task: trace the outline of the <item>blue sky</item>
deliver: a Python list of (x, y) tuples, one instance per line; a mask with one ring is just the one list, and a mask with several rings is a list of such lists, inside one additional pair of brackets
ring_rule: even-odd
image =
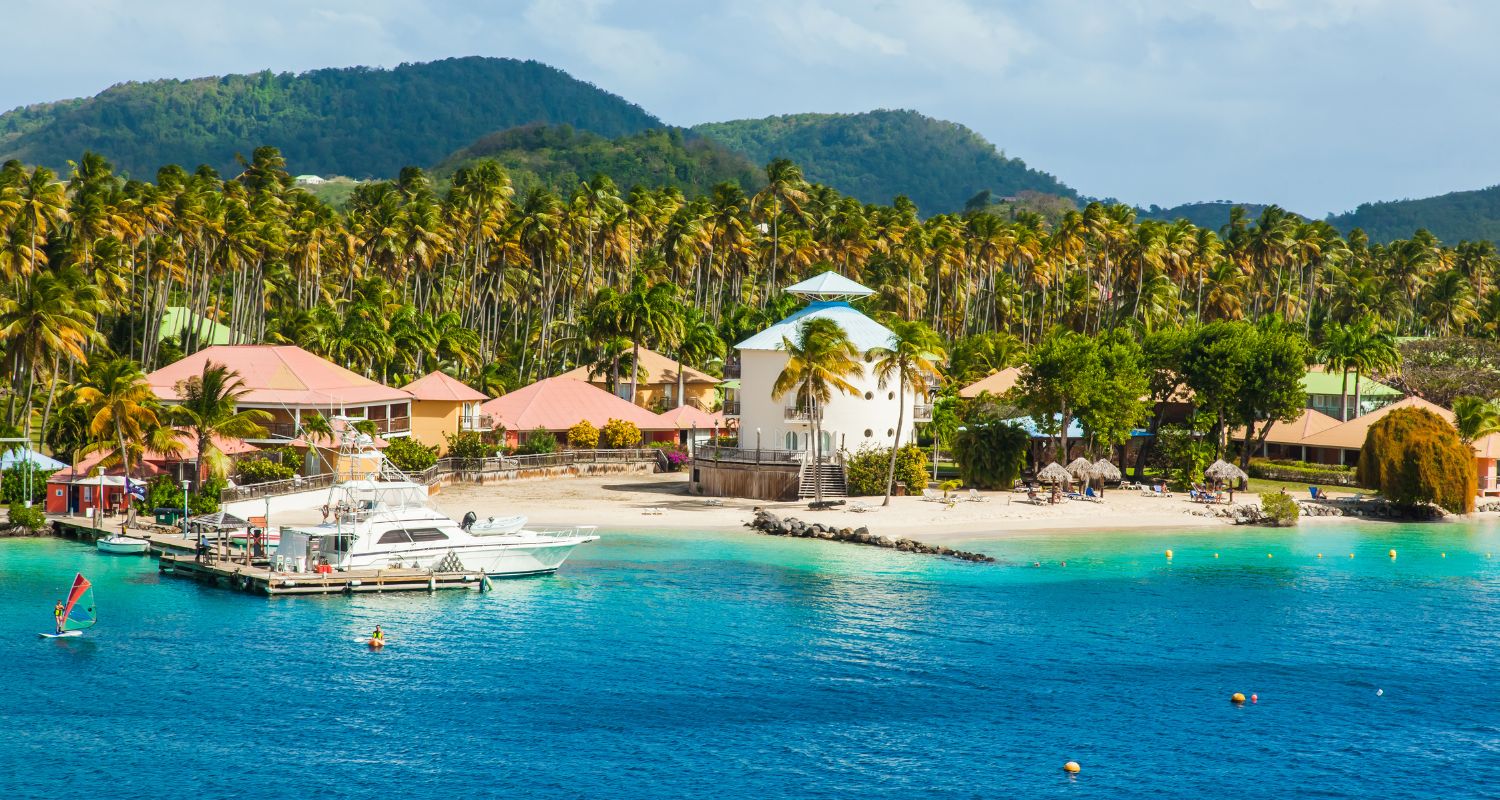
[(797, 112), (909, 108), (971, 126), (1007, 153), (1055, 175), (1087, 194), (1162, 205), (1210, 199), (1275, 202), (1311, 216), (1348, 209), (1362, 201), (1422, 196), (1500, 183), (1500, 151), (1491, 142), (1498, 121), (1500, 3), (1464, 0), (1055, 0), (1043, 2), (960, 0), (725, 0), (721, 2), (594, 0), (266, 0), (224, 3), (209, 0), (50, 0), (44, 3), (7, 3), (7, 28), (32, 34), (8, 37), (0, 52), (0, 108), (94, 93), (118, 81), (362, 64), (381, 65), (473, 54), (539, 59), (630, 99), (674, 125)]

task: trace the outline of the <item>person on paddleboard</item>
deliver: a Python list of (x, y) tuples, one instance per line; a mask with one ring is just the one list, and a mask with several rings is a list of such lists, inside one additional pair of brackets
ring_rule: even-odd
[(384, 642), (384, 636), (382, 628), (377, 624), (371, 636), (370, 644), (376, 646), (383, 646)]

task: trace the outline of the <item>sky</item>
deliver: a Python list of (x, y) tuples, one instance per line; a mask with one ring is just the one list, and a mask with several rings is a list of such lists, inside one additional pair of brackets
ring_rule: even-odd
[(93, 94), (122, 81), (358, 65), (388, 66), (454, 56), (485, 55), (540, 60), (629, 99), (673, 125), (791, 113), (905, 108), (968, 125), (1008, 154), (1056, 176), (1086, 195), (1161, 206), (1203, 200), (1276, 203), (1312, 217), (1347, 210), (1362, 202), (1427, 196), (1500, 183), (1500, 152), (1489, 134), (1499, 125), (1500, 4), (1489, 0), (945, 0), (446, 0), (47, 0), (0, 0), (11, 35), (0, 49), (0, 108)]

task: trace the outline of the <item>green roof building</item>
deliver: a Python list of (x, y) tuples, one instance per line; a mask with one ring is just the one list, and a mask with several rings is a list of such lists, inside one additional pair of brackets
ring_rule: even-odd
[[(198, 348), (214, 345), (227, 345), (231, 343), (231, 330), (228, 326), (194, 313), (184, 307), (168, 306), (163, 314), (158, 335), (159, 340), (172, 337), (185, 346), (188, 339), (196, 340)], [(186, 329), (187, 336), (183, 336)]]
[[(1355, 406), (1355, 375), (1351, 372), (1348, 377), (1347, 397), (1344, 393), (1344, 377), (1342, 373), (1329, 373), (1320, 368), (1314, 368), (1306, 373), (1302, 380), (1303, 387), (1308, 396), (1307, 407), (1342, 421), (1366, 414), (1399, 400), (1404, 396), (1401, 391), (1366, 376), (1360, 376), (1358, 387), (1359, 395), (1358, 410)], [(1343, 410), (1347, 402), (1347, 413)]]

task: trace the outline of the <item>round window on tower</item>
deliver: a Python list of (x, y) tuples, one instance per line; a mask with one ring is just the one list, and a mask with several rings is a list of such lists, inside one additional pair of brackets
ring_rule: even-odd
[(873, 399), (873, 392), (868, 391), (864, 393), (864, 397), (867, 401)]
[(895, 393), (895, 391), (888, 392), (888, 400), (894, 400), (895, 398)]
[(873, 431), (870, 429), (865, 429), (864, 434), (865, 438), (871, 438), (873, 435)]
[(893, 437), (895, 433), (894, 429), (892, 429), (894, 428), (888, 429), (887, 434), (888, 437)]

